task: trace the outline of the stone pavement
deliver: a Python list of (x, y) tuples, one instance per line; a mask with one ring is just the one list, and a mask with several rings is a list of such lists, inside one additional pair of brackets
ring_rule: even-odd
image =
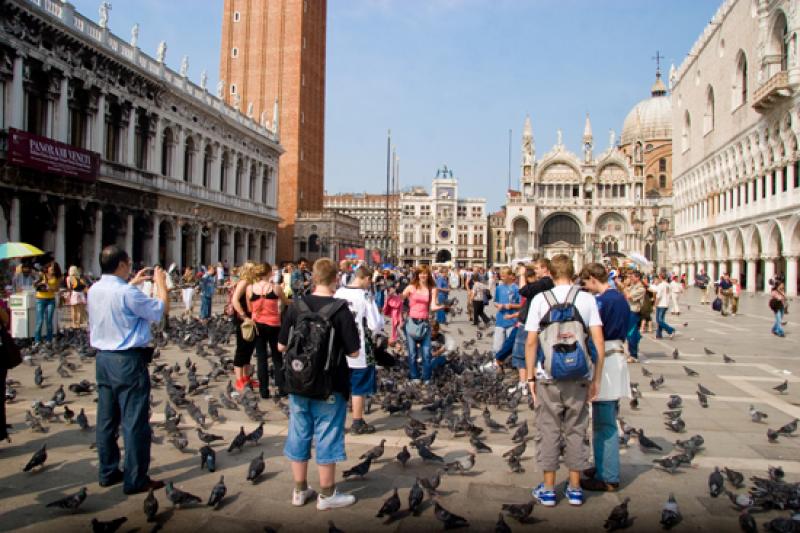
[[(670, 451), (670, 442), (699, 433), (705, 438), (705, 450), (696, 457), (693, 466), (672, 475), (653, 468), (652, 459), (662, 455), (644, 455), (633, 440), (622, 456), (622, 487), (618, 493), (589, 493), (584, 507), (571, 509), (564, 500), (553, 510), (537, 506), (532, 515), (553, 531), (599, 530), (611, 509), (626, 497), (631, 497), (632, 532), (657, 530), (661, 506), (669, 493), (674, 491), (684, 519), (678, 530), (708, 528), (737, 530), (737, 513), (726, 498), (713, 499), (708, 495), (707, 478), (714, 466), (727, 466), (751, 475), (766, 475), (767, 465), (782, 465), (789, 481), (800, 481), (800, 438), (782, 437), (774, 444), (767, 443), (766, 427), (776, 428), (800, 416), (800, 344), (795, 340), (800, 324), (790, 313), (786, 339), (779, 339), (770, 334), (772, 316), (764, 296), (743, 296), (739, 316), (724, 318), (697, 303), (700, 296), (692, 290), (685, 298), (683, 314), (668, 319), (681, 333), (673, 340), (644, 339), (642, 346), (649, 362), (630, 366), (632, 381), (639, 382), (644, 395), (637, 412), (622, 404), (621, 417)], [(416, 454), (404, 469), (393, 458), (408, 439), (401, 430), (406, 418), (375, 411), (367, 419), (378, 427), (376, 435), (347, 437), (348, 458), (343, 467), (355, 465), (360, 454), (387, 438), (386, 453), (363, 481), (340, 481), (338, 489), (355, 494), (359, 500), (355, 507), (318, 513), (313, 502), (300, 509), (289, 505), (293, 485), (287, 461), (281, 455), (288, 422), (270, 400), (260, 402), (267, 412), (265, 434), (259, 446), (247, 447), (242, 454), (229, 455), (225, 450), (242, 423), (248, 431), (256, 427), (241, 411), (223, 411), (228, 420), (211, 425), (211, 432), (226, 436), (225, 446), (217, 446), (217, 473), (199, 470), (199, 443), (192, 423), (184, 426), (191, 444), (184, 454), (167, 442), (154, 446), (151, 474), (205, 499), (221, 474), (229, 490), (222, 508), (214, 512), (203, 505), (173, 511), (163, 491), (157, 491), (165, 531), (253, 531), (269, 526), (280, 531), (326, 531), (330, 519), (343, 531), (425, 531), (442, 529), (432, 510), (385, 525), (375, 515), (394, 486), (399, 488), (404, 507), (415, 476), (432, 476), (437, 466), (422, 463)], [(120, 531), (150, 530), (142, 512), (143, 495), (125, 497), (120, 486), (104, 489), (97, 484), (96, 453), (90, 449), (95, 433), (83, 433), (75, 425), (49, 424), (49, 434), (31, 433), (24, 422), (24, 413), (35, 399), (48, 400), (57, 387), (56, 361), (42, 365), (49, 384), (42, 390), (33, 385), (33, 369), (23, 364), (9, 375), (22, 382), (17, 400), (6, 408), (15, 430), (12, 444), (0, 443), (0, 530), (57, 531), (87, 530), (93, 517), (106, 520), (126, 515), (129, 520)], [(495, 453), (479, 455), (473, 473), (443, 477), (439, 500), (448, 510), (466, 517), (475, 531), (493, 530), (502, 503), (522, 503), (529, 499), (530, 488), (541, 480), (535, 464), (532, 440), (523, 458), (524, 474), (511, 474), (499, 454), (512, 447), (508, 433), (490, 433), (486, 441)], [(687, 432), (678, 436), (665, 428), (661, 414), (670, 394), (682, 395)], [(473, 451), (466, 438), (453, 438), (448, 429), (440, 429), (433, 449), (448, 461)], [(77, 490), (84, 485), (90, 494), (78, 513), (72, 515), (43, 505)], [(249, 460), (264, 451), (267, 473), (255, 486), (245, 480)], [(49, 458), (42, 472), (22, 473), (22, 465), (46, 441)], [(445, 330), (460, 341), (475, 335), (464, 314)], [(85, 408), (93, 425), (96, 410), (91, 396), (79, 398), (68, 393), (70, 409)], [(665, 378), (665, 386), (654, 393), (641, 373), (642, 366)], [(701, 408), (694, 393), (699, 382), (715, 393), (707, 409)], [(768, 414), (767, 424), (754, 424), (747, 413), (750, 403)], [(187, 355), (173, 346), (163, 351), (162, 359), (182, 364)], [(162, 420), (164, 389), (155, 389), (154, 422)], [(93, 364), (86, 365), (65, 383), (94, 378)], [(536, 526), (508, 520), (513, 531), (533, 530)], [(788, 395), (779, 395), (771, 388), (788, 379)], [(207, 372), (208, 364), (192, 352), (188, 354), (198, 363), (199, 373)], [(782, 514), (771, 512), (755, 515), (759, 524)], [(309, 479), (313, 488), (317, 486), (317, 471), (312, 461)], [(521, 407), (519, 416), (532, 424), (532, 411)], [(489, 350), (490, 339), (485, 337), (476, 343), (480, 350)], [(698, 371), (699, 377), (687, 377), (682, 364)], [(493, 418), (503, 423), (507, 414), (494, 411)], [(724, 364), (722, 353), (734, 358), (736, 363)], [(673, 349), (679, 349), (679, 360), (672, 359)], [(704, 347), (716, 353), (706, 356)], [(196, 402), (205, 410), (204, 399)]]

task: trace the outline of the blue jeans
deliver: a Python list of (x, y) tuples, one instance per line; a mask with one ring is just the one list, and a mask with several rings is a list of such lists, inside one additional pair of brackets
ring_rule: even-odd
[(409, 379), (420, 379), (419, 370), (417, 362), (417, 358), (421, 355), (422, 361), (422, 380), (427, 381), (431, 379), (432, 371), (431, 361), (432, 357), (431, 350), (431, 337), (430, 332), (421, 340), (414, 340), (406, 330), (406, 335), (408, 351), (409, 375)]
[(662, 338), (662, 331), (666, 331), (669, 335), (675, 332), (674, 328), (667, 324), (665, 318), (668, 307), (656, 307), (656, 317), (657, 327), (656, 338)]
[(775, 321), (771, 330), (775, 334), (779, 336), (783, 336), (785, 335), (784, 331), (782, 327), (782, 323), (784, 312), (783, 310), (779, 310), (774, 313), (775, 317)]
[(46, 339), (48, 342), (53, 340), (53, 321), (55, 309), (55, 298), (36, 298), (36, 318), (34, 334), (34, 338), (35, 342), (41, 342), (41, 332), (43, 324), (46, 325)]
[(139, 351), (134, 349), (121, 352), (112, 352), (100, 351), (96, 358), (96, 376), (98, 396), (96, 431), (96, 441), (99, 460), (99, 482), (108, 482), (113, 474), (119, 469), (120, 451), (117, 441), (121, 424), (125, 448), (124, 477), (124, 491), (137, 491), (149, 481), (148, 474), (152, 431), (149, 422), (149, 406), (150, 382), (146, 363)]
[(375, 292), (375, 302), (379, 310), (382, 310), (385, 302), (385, 291), (380, 290)]
[(512, 354), (516, 338), (518, 334), (520, 328), (514, 327), (511, 331), (506, 337), (501, 346), (499, 350), (496, 351), (495, 355), (495, 359), (499, 361), (504, 361)]
[[(443, 310), (436, 311), (436, 320), (441, 324), (446, 324), (447, 319), (446, 310), (442, 309)], [(447, 301), (447, 293), (438, 292), (437, 303), (442, 304)]]
[(528, 332), (523, 325), (515, 330), (517, 331), (512, 351), (512, 367), (519, 369), (526, 369), (525, 354), (525, 347), (528, 335)]
[(210, 318), (211, 314), (212, 301), (212, 297), (201, 296), (201, 300), (200, 317), (202, 319), (206, 319)]
[(631, 357), (638, 359), (638, 353), (639, 343), (642, 337), (639, 330), (641, 321), (641, 315), (637, 312), (631, 311), (629, 317), (627, 337), (629, 353)]
[(596, 471), (595, 478), (608, 483), (619, 483), (620, 460), (619, 455), (619, 440), (616, 420), (619, 409), (618, 401), (596, 401), (592, 403), (593, 448)]
[(345, 420), (347, 408), (347, 404), (342, 395), (334, 392), (328, 399), (323, 400), (313, 399), (294, 394), (289, 394), (289, 406), (290, 412), (288, 432), (284, 448), (284, 454), (290, 461), (299, 462), (306, 462), (310, 459), (312, 439), (316, 442), (316, 462), (320, 465), (332, 464), (346, 460), (345, 445)]

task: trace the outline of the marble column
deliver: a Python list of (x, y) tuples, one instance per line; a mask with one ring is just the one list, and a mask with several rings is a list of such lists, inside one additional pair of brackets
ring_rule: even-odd
[(173, 177), (179, 180), (183, 180), (184, 176), (184, 161), (186, 146), (185, 140), (186, 138), (186, 131), (184, 128), (180, 128), (178, 132), (173, 151), (173, 168), (174, 169)]
[(99, 256), (102, 249), (103, 225), (103, 213), (102, 208), (97, 208), (95, 215), (94, 242), (94, 256), (92, 265), (92, 273), (96, 276), (100, 276), (101, 272), (99, 261)]
[(746, 291), (750, 293), (756, 293), (757, 258), (751, 256), (745, 257), (746, 271)]
[(716, 261), (707, 261), (706, 266), (706, 273), (710, 279), (710, 283), (717, 281), (717, 273), (716, 268), (717, 264)]
[(209, 262), (216, 265), (216, 263), (220, 261), (219, 252), (219, 227), (212, 227), (209, 232), (209, 237), (211, 240), (211, 249), (210, 253)]
[(10, 113), (9, 122), (9, 126), (22, 130), (24, 127), (24, 76), (23, 72), (24, 64), (24, 59), (20, 56), (14, 57), (9, 103), (9, 109)]
[(221, 156), (219, 148), (214, 149), (212, 146), (212, 158), (210, 168), (209, 184), (208, 185), (209, 189), (217, 191), (220, 190)]
[(161, 172), (161, 161), (163, 157), (163, 133), (165, 122), (163, 118), (156, 116), (155, 144), (154, 157), (153, 157), (150, 165), (150, 169), (153, 173), (160, 174)]
[(776, 257), (768, 256), (770, 257), (763, 257), (764, 261), (763, 292), (768, 295), (771, 291), (770, 281), (775, 275), (775, 266)]
[(731, 260), (731, 267), (730, 278), (740, 280), (741, 272), (741, 258), (737, 257), (733, 257)]
[[(129, 256), (133, 260), (134, 258), (133, 252), (134, 222), (134, 218), (132, 213), (128, 213), (126, 217), (125, 249)], [(140, 260), (143, 258), (137, 258)]]
[(65, 205), (63, 202), (58, 204), (56, 216), (56, 224), (55, 245), (54, 250), (55, 260), (65, 272), (69, 266), (65, 264), (66, 260), (65, 250), (66, 242), (65, 233), (66, 229), (65, 212)]
[(106, 114), (105, 94), (101, 92), (98, 97), (97, 104), (97, 110), (93, 119), (93, 137), (91, 145), (93, 150), (104, 156), (105, 154), (105, 112)]
[(69, 130), (69, 114), (68, 99), (69, 78), (65, 76), (60, 80), (60, 88), (59, 95), (55, 137), (57, 140), (65, 143), (68, 142)]
[(798, 255), (790, 256), (792, 255), (786, 257), (786, 281), (785, 286), (787, 297), (796, 297), (798, 294)]
[(160, 222), (161, 218), (159, 214), (155, 213), (152, 216), (153, 232), (152, 232), (150, 257), (149, 261), (152, 266), (162, 261), (159, 256), (160, 240)]
[(227, 252), (226, 257), (222, 259), (227, 259), (228, 265), (230, 267), (236, 266), (234, 260), (235, 262), (235, 228), (229, 227), (226, 232), (228, 237)]
[(11, 204), (9, 226), (9, 240), (12, 242), (19, 242), (21, 238), (21, 234), (20, 201), (18, 197), (14, 196), (11, 200)]
[(180, 270), (183, 266), (182, 261), (182, 241), (183, 237), (182, 224), (181, 222), (176, 222), (174, 228), (174, 238), (172, 244), (172, 262), (176, 263), (176, 264)]
[(195, 225), (195, 257), (193, 262), (195, 266), (203, 265), (202, 257), (203, 253), (202, 246), (202, 225)]
[(132, 107), (129, 111), (129, 118), (127, 130), (126, 151), (126, 156), (125, 161), (131, 166), (135, 166), (136, 161), (135, 146), (137, 111), (135, 107)]

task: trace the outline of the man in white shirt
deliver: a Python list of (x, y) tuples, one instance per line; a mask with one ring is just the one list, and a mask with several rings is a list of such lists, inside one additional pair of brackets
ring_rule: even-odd
[(549, 313), (551, 307), (547, 300), (547, 294), (551, 293), (557, 302), (564, 303), (573, 288), (574, 267), (571, 259), (562, 253), (551, 258), (550, 268), (555, 286), (552, 290), (537, 294), (531, 303), (525, 328), (528, 332), (525, 355), (528, 380), (535, 407), (535, 422), (539, 439), (537, 460), (539, 468), (543, 471), (543, 481), (533, 492), (533, 496), (544, 506), (556, 505), (555, 478), (558, 469), (562, 434), (566, 442), (564, 461), (569, 470), (569, 479), (566, 490), (566, 496), (570, 504), (577, 506), (583, 504), (583, 492), (580, 486), (580, 473), (589, 467), (589, 449), (586, 440), (589, 418), (589, 405), (598, 395), (603, 369), (605, 351), (602, 323), (595, 298), (589, 294), (581, 291), (575, 295), (574, 305), (591, 334), (597, 353), (591, 380), (553, 380), (538, 357), (540, 323)]
[(666, 331), (670, 338), (674, 338), (675, 334), (675, 329), (666, 322), (666, 314), (670, 304), (670, 290), (669, 285), (666, 280), (666, 276), (663, 272), (658, 275), (658, 281), (650, 286), (649, 290), (655, 294), (656, 319), (657, 327), (656, 338), (659, 339), (663, 338), (663, 331)]
[(352, 421), (351, 434), (365, 434), (374, 432), (375, 428), (364, 421), (364, 411), (365, 397), (373, 395), (376, 391), (376, 377), (375, 362), (372, 358), (372, 354), (367, 355), (367, 346), (371, 344), (371, 339), (366, 338), (369, 333), (365, 331), (365, 323), (370, 332), (382, 331), (384, 324), (383, 317), (369, 292), (371, 281), (372, 271), (370, 267), (362, 264), (351, 276), (351, 281), (348, 286), (340, 287), (333, 297), (347, 300), (357, 325), (360, 337), (360, 349), (358, 357), (348, 357), (347, 361), (350, 368), (352, 408)]

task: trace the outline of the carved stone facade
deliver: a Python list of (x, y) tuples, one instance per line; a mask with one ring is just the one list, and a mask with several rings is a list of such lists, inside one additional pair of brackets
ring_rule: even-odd
[[(344, 194), (328, 195), (324, 196), (324, 206), (325, 210), (338, 212), (353, 217), (359, 221), (361, 237), (364, 241), (364, 246), (369, 250), (379, 250), (384, 258), (389, 258), (396, 255), (397, 231), (399, 215), (399, 192), (388, 195), (361, 193), (346, 193)], [(387, 229), (387, 214), (388, 216), (388, 232)]]
[(187, 79), (188, 59), (180, 74), (133, 46), (78, 13), (70, 3), (47, 0), (1, 0), (0, 33), (0, 133), (5, 141), (9, 127), (101, 154), (101, 163), (96, 180), (84, 181), (7, 162), (5, 142), (0, 149), (0, 240), (22, 240), (51, 251), (62, 266), (74, 264), (89, 272), (99, 274), (98, 253), (103, 244), (117, 243), (125, 247), (137, 263), (194, 265), (227, 260), (231, 265), (249, 258), (274, 262), (278, 216), (276, 211), (278, 159), (283, 151), (274, 134)]
[(312, 262), (321, 257), (327, 257), (337, 261), (340, 260), (340, 251), (348, 249), (364, 248), (364, 240), (360, 233), (360, 224), (358, 219), (333, 210), (313, 211), (300, 211), (296, 219), (293, 258), (305, 258)]
[(796, 296), (798, 291), (798, 258), (800, 254), (800, 154), (797, 149), (800, 132), (800, 70), (797, 47), (800, 18), (795, 0), (725, 0), (682, 64), (671, 73), (673, 101), (673, 127), (682, 139), (675, 149), (675, 236), (671, 243), (674, 269), (686, 273), (691, 281), (702, 269), (715, 278), (723, 271), (740, 280), (748, 292), (771, 291), (770, 280), (779, 276), (785, 278), (787, 296)]

